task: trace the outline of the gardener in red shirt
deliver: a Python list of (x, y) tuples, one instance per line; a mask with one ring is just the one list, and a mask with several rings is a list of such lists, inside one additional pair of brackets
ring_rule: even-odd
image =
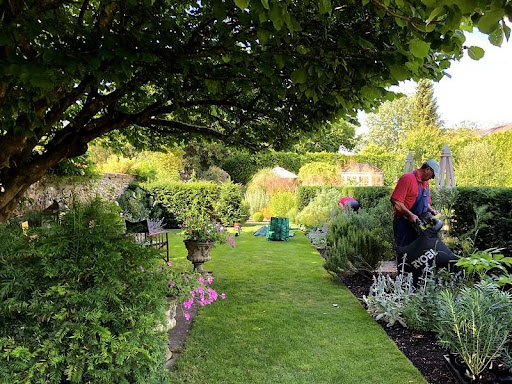
[(344, 212), (348, 212), (349, 209), (351, 209), (356, 212), (357, 212), (360, 207), (359, 202), (353, 198), (349, 196), (348, 196), (341, 198), (338, 203), (338, 204), (343, 211)]
[(391, 196), (391, 200), (394, 210), (394, 220), (393, 224), (395, 243), (397, 247), (403, 247), (413, 242), (419, 236), (413, 225), (423, 213), (430, 212), (435, 216), (438, 212), (429, 205), (431, 201), (428, 180), (433, 179), (439, 172), (439, 163), (432, 159), (428, 159), (420, 168), (405, 174), (399, 179), (395, 188)]

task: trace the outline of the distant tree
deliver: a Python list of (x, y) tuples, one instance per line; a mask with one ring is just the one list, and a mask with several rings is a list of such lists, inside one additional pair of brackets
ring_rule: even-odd
[(421, 79), (418, 83), (413, 97), (412, 106), (412, 113), (415, 125), (422, 126), (441, 126), (441, 121), (438, 112), (437, 102), (434, 96), (433, 82), (426, 79)]
[(433, 125), (427, 125), (419, 124), (413, 126), (399, 142), (398, 145), (402, 153), (407, 154), (408, 152), (412, 152), (416, 167), (417, 166), (428, 158), (432, 158), (439, 159), (443, 145), (446, 141), (445, 133), (438, 127)]
[(412, 103), (413, 99), (410, 97), (402, 97), (391, 101), (383, 102), (376, 113), (367, 114), (366, 123), (369, 128), (367, 136), (367, 142), (373, 144), (387, 148), (391, 152), (399, 150), (397, 143), (406, 133), (412, 126), (414, 122), (412, 111)]
[(350, 150), (354, 148), (356, 140), (355, 138), (356, 126), (340, 118), (337, 122), (328, 122), (313, 132), (304, 136), (294, 147), (295, 150), (299, 152), (337, 152), (340, 146), (340, 145)]

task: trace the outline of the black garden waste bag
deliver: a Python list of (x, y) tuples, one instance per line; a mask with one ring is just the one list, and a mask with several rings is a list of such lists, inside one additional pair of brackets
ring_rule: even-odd
[(412, 272), (415, 283), (421, 275), (425, 266), (427, 265), (431, 266), (435, 264), (436, 268), (453, 268), (454, 264), (452, 261), (459, 259), (442, 241), (439, 236), (438, 232), (443, 223), (425, 229), (421, 231), (419, 236), (415, 241), (408, 245), (403, 247), (398, 247), (398, 261), (397, 265), (399, 273), (402, 269), (402, 265), (405, 260), (404, 273)]

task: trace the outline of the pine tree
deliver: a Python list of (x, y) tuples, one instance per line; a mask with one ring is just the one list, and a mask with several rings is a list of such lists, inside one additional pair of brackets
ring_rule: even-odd
[(418, 83), (413, 99), (413, 115), (415, 120), (415, 124), (421, 126), (435, 126), (439, 127), (442, 123), (439, 116), (437, 102), (434, 96), (433, 83), (429, 80), (425, 79), (421, 79)]

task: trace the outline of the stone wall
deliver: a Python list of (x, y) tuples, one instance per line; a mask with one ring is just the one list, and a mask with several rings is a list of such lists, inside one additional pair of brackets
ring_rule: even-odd
[(62, 205), (70, 205), (74, 196), (78, 201), (86, 201), (99, 196), (103, 199), (109, 201), (116, 201), (119, 196), (124, 192), (130, 183), (136, 180), (136, 176), (132, 175), (115, 173), (104, 174), (101, 179), (57, 177), (53, 176), (46, 177), (31, 186), (25, 194), (23, 203), (21, 208), (14, 213), (17, 215), (30, 211), (39, 211), (48, 207), (55, 201)]

